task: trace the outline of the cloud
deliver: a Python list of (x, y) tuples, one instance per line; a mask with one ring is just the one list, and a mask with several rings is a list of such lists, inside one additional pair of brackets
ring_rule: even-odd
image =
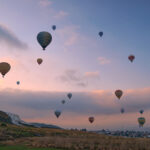
[[(121, 99), (120, 99), (118, 103), (121, 106), (119, 107), (123, 107), (125, 108), (127, 113), (133, 113), (137, 112), (137, 114), (140, 109), (148, 110), (147, 111), (150, 109), (150, 100), (149, 102), (150, 96), (150, 88), (148, 87), (149, 88), (137, 89), (128, 89), (123, 91), (123, 95)], [(97, 91), (92, 92), (96, 94), (92, 95), (95, 97), (93, 98), (99, 99), (97, 98), (102, 97), (104, 96), (107, 101), (105, 101), (105, 103), (106, 105), (106, 102), (110, 102), (111, 105), (111, 102), (107, 100), (109, 99), (110, 101), (111, 99), (113, 100), (117, 100), (116, 96), (114, 94), (114, 90), (113, 92), (109, 91), (103, 91), (99, 90)]]
[(98, 60), (99, 64), (104, 65), (105, 64), (109, 64), (111, 61), (104, 57), (99, 57)]
[(99, 78), (100, 77), (99, 72), (85, 72), (84, 76), (87, 78)]
[[(56, 124), (60, 126), (63, 125), (66, 127), (69, 126), (76, 126), (80, 127), (82, 126), (87, 126), (87, 119), (89, 115), (95, 116), (95, 129), (97, 126), (97, 129), (101, 127), (101, 125), (104, 127), (111, 128), (115, 126), (120, 126), (120, 124), (126, 125), (126, 127), (130, 127), (131, 125), (135, 126), (136, 124), (138, 128), (137, 122), (138, 112), (141, 108), (145, 110), (144, 117), (149, 121), (150, 97), (150, 88), (141, 89), (124, 90), (124, 94), (121, 100), (116, 99), (115, 94), (111, 91), (100, 90), (88, 92), (72, 92), (73, 96), (71, 100), (68, 100), (67, 93), (63, 92), (36, 92), (17, 90), (10, 89), (2, 90), (0, 91), (1, 103), (0, 110), (15, 113), (21, 116), (21, 118), (27, 121), (37, 121)], [(54, 110), (58, 109), (62, 111), (62, 115), (59, 120), (59, 125), (54, 115)], [(123, 106), (125, 110), (124, 118), (122, 118), (122, 114), (120, 112), (120, 108)], [(62, 98), (66, 100), (66, 104), (62, 106), (61, 102)], [(73, 116), (74, 122), (72, 119)]]
[(76, 70), (70, 69), (69, 69), (65, 71), (64, 74), (59, 77), (61, 80), (61, 81), (66, 82), (70, 84), (72, 84), (83, 87), (87, 86), (87, 84), (85, 80), (82, 76), (80, 72)]
[[(138, 112), (138, 111), (142, 106), (142, 109), (148, 110), (150, 107), (150, 100), (149, 102), (150, 94), (150, 88), (146, 88), (147, 92), (143, 94), (143, 93), (142, 89), (137, 90), (133, 90), (133, 92), (132, 93), (128, 93), (128, 89), (124, 91), (124, 97), (119, 101), (122, 101), (122, 103), (118, 101), (116, 97), (113, 92), (109, 91), (102, 90), (87, 92), (72, 92), (73, 96), (71, 100), (71, 103), (67, 101), (66, 103), (68, 103), (66, 106), (64, 111), (79, 114), (85, 114), (89, 113), (97, 115), (120, 114), (120, 109), (122, 105), (126, 108), (128, 114), (129, 113)], [(67, 93), (63, 92), (33, 92), (20, 90), (6, 89), (7, 90), (2, 90), (0, 94), (1, 100), (1, 107), (6, 106), (7, 104), (7, 109), (10, 107), (18, 107), (26, 109), (26, 108), (38, 111), (45, 111), (58, 109), (62, 109), (61, 106), (61, 100), (63, 99), (67, 99)]]
[(62, 11), (60, 11), (53, 17), (56, 19), (61, 19), (69, 15), (67, 12), (60, 10)]
[(70, 84), (76, 85), (82, 87), (87, 87), (90, 79), (99, 79), (99, 73), (97, 72), (86, 72), (83, 74), (79, 71), (77, 70), (69, 69), (65, 71), (64, 74), (59, 77), (61, 80), (61, 81), (66, 82)]
[(40, 6), (46, 7), (52, 4), (53, 3), (49, 0), (40, 0), (39, 3)]
[[(73, 95), (72, 99), (70, 100), (73, 102), (69, 103), (68, 101), (65, 102), (69, 104), (67, 104), (65, 110), (61, 108), (61, 100), (63, 99), (67, 99), (67, 93), (59, 92), (34, 92), (24, 91), (18, 90), (8, 89), (6, 90), (2, 90), (0, 94), (1, 99), (2, 98), (1, 102), (1, 106), (0, 109), (5, 106), (7, 110), (11, 111), (17, 110), (17, 108), (24, 109), (22, 110), (31, 109), (29, 110), (44, 112), (50, 110), (60, 109), (60, 110), (72, 113), (81, 114), (86, 114), (90, 112), (90, 113), (94, 114), (109, 114), (113, 112), (117, 112), (115, 107), (114, 109), (112, 105), (112, 104), (106, 106), (105, 100), (110, 102), (110, 100), (106, 100), (105, 97), (106, 95), (100, 96), (102, 97), (98, 99), (95, 97), (93, 97), (93, 93), (84, 93), (76, 92), (72, 93)], [(24, 112), (18, 112), (21, 113), (26, 113)]]
[(27, 44), (26, 44), (19, 39), (10, 29), (5, 26), (0, 24), (0, 43), (6, 45), (4, 46), (8, 46), (12, 48), (26, 49), (28, 47)]
[(68, 26), (66, 27), (65, 27), (62, 29), (57, 30), (57, 32), (59, 36), (62, 40), (63, 43), (65, 47), (73, 46), (73, 45), (77, 44), (77, 43), (81, 38), (80, 34), (76, 31), (81, 27), (77, 26)]
[(76, 33), (72, 33), (71, 37), (66, 41), (64, 45), (67, 46), (75, 45), (73, 44), (76, 43), (78, 36)]
[(80, 26), (75, 25), (71, 25), (69, 26), (65, 26), (64, 28), (58, 29), (57, 30), (57, 34), (60, 38), (61, 43), (59, 44), (63, 45), (65, 50), (69, 49), (74, 50), (84, 51), (86, 48), (87, 50), (92, 48), (93, 50), (93, 48), (97, 49), (98, 47), (98, 46), (94, 39), (91, 37), (87, 35), (84, 35), (80, 32), (81, 30)]
[(82, 82), (78, 82), (77, 85), (81, 87), (86, 87), (87, 85), (87, 83)]
[(18, 64), (18, 61), (16, 59), (12, 59), (12, 58), (8, 56), (6, 57), (0, 57), (1, 62), (7, 62), (13, 66)]

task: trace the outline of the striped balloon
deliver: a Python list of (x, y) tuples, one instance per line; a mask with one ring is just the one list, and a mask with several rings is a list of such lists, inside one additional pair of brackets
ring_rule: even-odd
[(139, 127), (143, 127), (143, 125), (144, 125), (146, 121), (144, 117), (139, 117), (138, 119)]

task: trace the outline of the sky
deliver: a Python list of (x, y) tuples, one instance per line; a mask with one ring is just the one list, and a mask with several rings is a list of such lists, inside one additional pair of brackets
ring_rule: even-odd
[[(141, 116), (138, 112), (141, 108), (145, 110), (143, 115), (146, 119), (145, 128), (148, 128), (150, 121), (149, 117), (150, 79), (149, 61), (150, 50), (149, 39), (150, 31), (149, 0), (132, 0), (134, 1), (126, 0), (121, 1), (119, 0), (81, 0), (47, 0), (13, 0), (13, 3), (8, 0), (0, 0), (0, 61), (10, 62), (11, 69), (4, 78), (0, 78), (1, 110), (18, 114), (24, 120), (30, 122), (39, 122), (58, 125), (64, 128), (87, 128), (93, 130), (105, 128), (112, 129), (124, 128), (129, 129), (138, 129), (137, 118)], [(38, 33), (42, 31), (47, 31), (51, 33), (52, 37), (52, 43), (43, 51), (36, 38)], [(116, 89), (120, 89), (124, 92), (121, 100), (117, 100), (114, 93)], [(56, 110), (62, 110), (62, 116), (57, 120), (53, 112)], [(132, 64), (128, 59), (129, 54), (135, 54), (135, 59)], [(95, 121), (92, 125), (88, 121), (89, 116), (95, 116)], [(37, 58), (42, 58), (43, 62), (40, 66), (36, 63)], [(66, 96), (68, 92), (72, 92), (73, 96), (69, 101)], [(121, 107), (125, 108), (125, 113), (121, 115), (120, 110)], [(62, 99), (66, 99), (66, 105), (60, 104)], [(105, 34), (101, 37), (97, 34), (101, 31)], [(53, 32), (52, 25), (56, 25), (57, 29)], [(16, 81), (20, 81), (20, 85), (16, 85)]]

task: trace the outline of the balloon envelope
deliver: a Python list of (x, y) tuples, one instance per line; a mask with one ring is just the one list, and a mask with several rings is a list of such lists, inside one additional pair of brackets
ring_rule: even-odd
[(119, 100), (123, 94), (122, 90), (117, 90), (116, 89), (115, 94), (118, 98)]
[(72, 93), (68, 93), (67, 95), (70, 100), (72, 97)]
[(20, 83), (20, 81), (15, 82), (17, 83), (18, 86)]
[(144, 117), (139, 117), (138, 119), (139, 127), (143, 127), (143, 125), (144, 125), (146, 121)]
[(94, 122), (94, 117), (89, 117), (89, 122), (92, 123)]
[(0, 73), (1, 73), (3, 77), (8, 73), (11, 68), (10, 64), (6, 62), (1, 62), (0, 65)]
[(39, 59), (38, 57), (37, 62), (39, 65), (42, 64), (43, 61), (40, 57)]
[(125, 112), (124, 108), (120, 108), (122, 109), (120, 110), (122, 114)]
[(57, 110), (54, 112), (57, 118), (59, 118), (60, 114), (61, 116), (61, 111)]
[(52, 28), (54, 30), (56, 30), (56, 25), (53, 25)]
[(99, 36), (102, 37), (103, 36), (103, 32), (101, 32), (103, 31), (99, 32)]
[(50, 44), (52, 40), (52, 35), (48, 32), (45, 31), (38, 33), (37, 38), (37, 40), (43, 49), (44, 51), (46, 47)]
[(138, 111), (142, 114), (143, 114), (144, 110), (142, 110)]
[(65, 100), (62, 100), (62, 104), (65, 104)]
[(128, 55), (128, 58), (132, 63), (135, 58), (135, 56), (134, 55), (130, 55), (129, 57)]

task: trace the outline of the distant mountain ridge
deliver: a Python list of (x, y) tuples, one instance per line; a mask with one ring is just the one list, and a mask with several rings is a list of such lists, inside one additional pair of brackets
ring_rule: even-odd
[(61, 129), (60, 127), (53, 125), (41, 123), (28, 123), (20, 119), (19, 115), (8, 112), (0, 111), (0, 122), (2, 122), (12, 124), (19, 126), (30, 126), (40, 128), (50, 128)]
[(12, 124), (12, 120), (10, 116), (6, 113), (2, 111), (0, 111), (0, 122), (3, 122)]

